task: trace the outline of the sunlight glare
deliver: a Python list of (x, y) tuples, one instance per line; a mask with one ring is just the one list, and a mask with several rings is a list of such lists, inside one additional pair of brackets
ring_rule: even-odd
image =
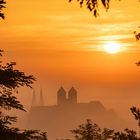
[(106, 44), (104, 47), (104, 51), (111, 54), (115, 54), (119, 52), (121, 49), (121, 45), (114, 42), (113, 42)]

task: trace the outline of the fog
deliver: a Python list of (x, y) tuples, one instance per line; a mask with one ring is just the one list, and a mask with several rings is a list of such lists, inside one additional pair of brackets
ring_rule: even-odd
[[(109, 128), (117, 130), (123, 130), (126, 128), (134, 129), (138, 130), (138, 126), (130, 110), (130, 107), (134, 106), (138, 107), (138, 98), (136, 99), (133, 93), (134, 89), (130, 90), (116, 90), (104, 88), (93, 88), (94, 90), (93, 92), (88, 86), (87, 91), (83, 88), (85, 90), (82, 91), (74, 85), (76, 92), (76, 99), (75, 103), (70, 103), (68, 97), (69, 99), (69, 90), (72, 88), (65, 85), (64, 89), (66, 93), (65, 92), (65, 96), (66, 102), (62, 103), (63, 104), (58, 104), (58, 93), (57, 93), (61, 86), (55, 87), (52, 91), (50, 88), (51, 94), (49, 92), (49, 86), (47, 91), (43, 88), (37, 87), (33, 89), (27, 89), (21, 90), (22, 94), (18, 95), (21, 100), (27, 109), (27, 113), (19, 112), (14, 111), (14, 115), (16, 115), (19, 117), (16, 126), (17, 126), (23, 129), (36, 129), (46, 131), (49, 139), (54, 139), (69, 138), (73, 139), (72, 133), (69, 131), (78, 127), (78, 126), (86, 121), (86, 119), (90, 119), (101, 127)], [(42, 103), (40, 106), (40, 95), (43, 97)], [(37, 105), (33, 105), (33, 100), (36, 100)], [(36, 99), (32, 99), (34, 94)], [(137, 96), (138, 91), (134, 92)], [(72, 99), (73, 101), (73, 96)]]

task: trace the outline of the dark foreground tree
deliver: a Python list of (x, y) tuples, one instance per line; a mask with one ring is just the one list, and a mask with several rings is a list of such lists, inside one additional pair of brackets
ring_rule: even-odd
[(86, 123), (79, 125), (78, 128), (77, 128), (73, 130), (71, 130), (71, 131), (74, 136), (76, 140), (106, 140), (112, 138), (114, 133), (114, 130), (107, 129), (107, 128), (102, 129), (96, 124), (91, 122), (93, 121), (90, 120), (86, 120)]
[[(32, 75), (25, 75), (25, 73), (20, 71), (16, 69), (14, 69), (14, 66), (17, 64), (12, 62), (10, 63), (5, 64), (7, 65), (2, 65), (2, 61), (0, 61), (0, 140), (47, 140), (46, 133), (37, 131), (37, 130), (21, 130), (17, 128), (13, 128), (12, 126), (13, 122), (17, 122), (17, 118), (5, 114), (4, 111), (5, 110), (10, 110), (15, 109), (23, 111), (25, 111), (24, 107), (21, 103), (16, 97), (15, 94), (19, 93), (18, 92), (18, 88), (21, 88), (19, 87), (24, 86), (31, 87), (31, 85), (35, 79)], [(0, 49), (0, 57), (2, 57), (2, 52)]]

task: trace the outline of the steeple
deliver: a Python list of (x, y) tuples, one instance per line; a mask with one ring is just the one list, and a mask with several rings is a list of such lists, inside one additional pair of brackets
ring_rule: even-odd
[(33, 93), (32, 102), (32, 106), (31, 104), (32, 107), (37, 106), (36, 97), (35, 90), (33, 88)]
[(42, 89), (40, 89), (40, 95), (39, 106), (44, 106), (44, 101), (43, 96)]

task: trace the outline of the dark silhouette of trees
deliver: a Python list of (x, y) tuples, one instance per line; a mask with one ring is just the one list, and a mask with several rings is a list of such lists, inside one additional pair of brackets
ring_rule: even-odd
[(136, 131), (127, 129), (126, 129), (122, 132), (118, 132), (114, 133), (113, 138), (112, 136), (112, 140), (140, 140), (139, 136), (136, 135), (138, 135)]
[[(31, 83), (32, 85), (35, 80), (35, 78), (31, 75), (25, 75), (25, 73), (18, 70), (19, 69), (14, 69), (14, 67), (16, 64), (15, 62), (11, 62), (6, 64), (7, 65), (2, 65), (2, 61), (0, 59), (0, 140), (47, 140), (47, 137), (46, 132), (41, 132), (37, 130), (19, 130), (21, 129), (11, 127), (13, 123), (17, 121), (17, 117), (13, 117), (8, 115), (5, 115), (4, 110), (10, 110), (15, 109), (23, 111), (25, 111), (24, 107), (14, 94), (14, 93), (18, 93), (18, 88), (20, 88), (22, 86), (30, 87), (31, 89)], [(5, 0), (0, 0), (0, 18), (4, 19), (5, 17), (3, 11), (4, 8), (6, 3)], [(2, 57), (2, 50), (0, 50), (0, 57)]]
[[(78, 126), (79, 127), (73, 130), (71, 130), (71, 131), (74, 136), (76, 140), (140, 140), (139, 132), (138, 134), (137, 131), (128, 129), (129, 128), (124, 129), (124, 131), (121, 131), (115, 132), (115, 130), (108, 129), (106, 128), (102, 129), (96, 124), (94, 122), (93, 124), (91, 120), (87, 120), (86, 123), (83, 124)], [(139, 128), (140, 126), (140, 109), (136, 108), (137, 107), (134, 107), (130, 108), (130, 109), (135, 118), (138, 122)]]
[[(36, 130), (21, 130), (17, 128), (13, 128), (12, 125), (13, 123), (17, 121), (17, 117), (10, 116), (5, 114), (4, 111), (5, 110), (9, 111), (10, 110), (15, 109), (23, 111), (25, 111), (25, 108), (17, 98), (17, 97), (14, 95), (18, 93), (18, 88), (20, 88), (22, 86), (31, 87), (31, 85), (35, 80), (35, 78), (31, 75), (25, 75), (25, 73), (18, 70), (13, 67), (17, 64), (12, 62), (10, 63), (5, 64), (7, 65), (2, 65), (2, 61), (0, 61), (0, 140), (41, 140), (47, 140), (46, 133), (44, 132), (40, 132)], [(0, 50), (0, 57), (2, 57), (2, 50)]]
[(71, 131), (74, 136), (76, 140), (106, 140), (112, 138), (114, 133), (114, 130), (106, 129), (108, 128), (101, 129), (97, 124), (93, 123), (92, 122), (92, 121), (88, 119), (87, 121), (86, 119), (86, 123), (79, 125), (78, 128), (77, 128), (73, 130), (71, 130)]

